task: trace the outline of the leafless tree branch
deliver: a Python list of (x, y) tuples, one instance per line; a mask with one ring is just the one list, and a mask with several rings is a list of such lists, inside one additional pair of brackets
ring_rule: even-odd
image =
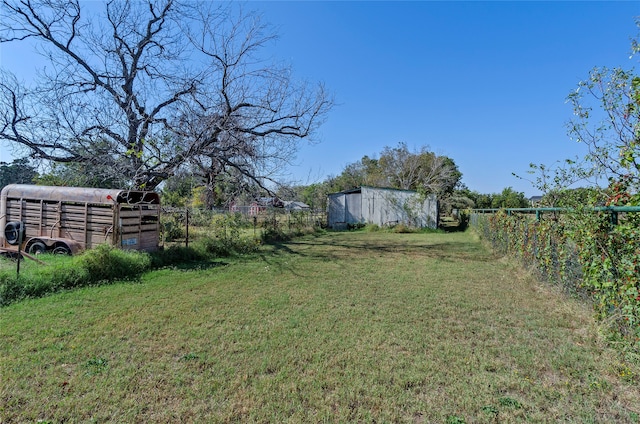
[(219, 173), (231, 169), (260, 185), (273, 178), (294, 156), (299, 140), (311, 136), (334, 103), (322, 85), (315, 87), (292, 80), (290, 68), (262, 59), (261, 52), (275, 37), (256, 15), (240, 13), (233, 5), (221, 6), (211, 3), (181, 3), (176, 0), (136, 2), (125, 0), (109, 0), (100, 16), (85, 14), (78, 0), (2, 0), (1, 6), (10, 18), (0, 23), (0, 42), (36, 42), (47, 63), (36, 86), (30, 90), (14, 78), (4, 77), (0, 86), (0, 139), (25, 146), (34, 157), (57, 162), (99, 163), (102, 170), (111, 169), (114, 174), (124, 175), (134, 187), (153, 188), (185, 167), (197, 166), (204, 173)]

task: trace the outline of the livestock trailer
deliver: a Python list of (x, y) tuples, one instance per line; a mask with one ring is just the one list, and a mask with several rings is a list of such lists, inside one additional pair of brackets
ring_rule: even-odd
[(158, 250), (160, 235), (160, 199), (157, 193), (144, 191), (26, 185), (12, 184), (3, 188), (0, 194), (0, 251), (10, 252), (20, 250), (32, 254), (47, 252), (70, 254), (102, 244), (107, 244), (124, 249), (151, 251)]

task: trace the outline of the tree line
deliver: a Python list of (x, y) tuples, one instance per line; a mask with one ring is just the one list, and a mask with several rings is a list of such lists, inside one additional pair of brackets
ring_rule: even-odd
[[(305, 185), (291, 184), (279, 184), (271, 190), (267, 191), (258, 186), (252, 186), (229, 174), (221, 175), (211, 189), (205, 185), (198, 174), (185, 172), (169, 178), (155, 190), (162, 194), (163, 204), (178, 207), (227, 208), (230, 202), (248, 202), (259, 197), (274, 196), (284, 200), (296, 200), (304, 202), (313, 209), (326, 209), (328, 194), (364, 186), (372, 186), (411, 190), (424, 194), (435, 193), (447, 213), (455, 209), (480, 208), (526, 207), (530, 204), (523, 194), (507, 187), (500, 193), (481, 194), (466, 187), (462, 181), (462, 174), (452, 158), (439, 156), (423, 147), (411, 152), (403, 142), (395, 147), (385, 147), (377, 159), (364, 155), (361, 160), (347, 165), (339, 175), (329, 176), (323, 181)], [(121, 188), (116, 181), (95, 179), (90, 172), (86, 172), (77, 164), (55, 164), (47, 172), (39, 173), (35, 165), (26, 158), (19, 158), (10, 163), (0, 162), (0, 189), (10, 183), (111, 188)]]
[(411, 150), (403, 141), (394, 146), (387, 146), (375, 157), (365, 155), (358, 161), (346, 165), (340, 174), (327, 177), (324, 181), (308, 185), (280, 187), (279, 192), (284, 198), (297, 198), (315, 208), (326, 209), (327, 194), (367, 186), (382, 187), (416, 191), (421, 194), (435, 194), (440, 201), (442, 213), (448, 214), (454, 209), (483, 208), (525, 207), (530, 205), (524, 194), (507, 187), (500, 193), (491, 193), (483, 194), (469, 189), (462, 181), (462, 173), (452, 158), (434, 153), (427, 145)]

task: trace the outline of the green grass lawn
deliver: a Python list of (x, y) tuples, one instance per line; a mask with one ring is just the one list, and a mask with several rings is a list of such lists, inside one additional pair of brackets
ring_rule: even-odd
[(126, 283), (83, 289), (19, 303), (0, 309), (0, 422), (298, 422), (506, 423), (511, 422), (640, 422), (640, 371), (636, 365), (626, 364), (599, 341), (590, 307), (532, 278), (508, 260), (495, 256), (469, 233), (439, 234), (403, 234), (352, 232), (310, 237), (263, 248), (259, 255), (214, 262), (190, 269), (165, 269), (146, 274), (140, 283)]

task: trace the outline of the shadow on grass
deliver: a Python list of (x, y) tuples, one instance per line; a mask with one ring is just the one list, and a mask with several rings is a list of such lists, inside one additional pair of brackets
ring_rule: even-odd
[[(298, 251), (293, 249), (288, 245), (295, 245), (295, 242), (287, 242), (279, 241), (267, 244), (273, 249), (268, 253), (262, 253), (259, 255), (262, 261), (268, 265), (276, 268), (280, 271), (287, 271), (297, 276), (302, 277), (303, 275), (296, 271), (293, 266), (286, 261), (282, 261), (278, 258), (289, 256), (287, 255), (307, 257), (311, 256)], [(316, 255), (310, 255), (313, 257)]]
[[(432, 241), (428, 235), (415, 234), (415, 238), (407, 239), (390, 234), (385, 237), (372, 236), (368, 237), (362, 233), (357, 235), (350, 236), (350, 233), (342, 233), (328, 237), (318, 237), (311, 239), (301, 239), (270, 244), (272, 248), (271, 252), (274, 256), (291, 255), (327, 261), (343, 260), (351, 257), (355, 259), (367, 256), (375, 257), (391, 255), (412, 255), (418, 257), (433, 258), (445, 261), (473, 261), (484, 262), (498, 257), (479, 243), (470, 240)], [(263, 254), (261, 256), (264, 261), (270, 263), (267, 257)]]
[(448, 226), (444, 226), (440, 227), (444, 232), (449, 233), (454, 233), (465, 232), (468, 228), (468, 226), (462, 225), (452, 225)]
[(281, 241), (273, 243), (269, 244), (273, 247), (275, 253), (284, 253), (296, 255), (301, 255), (305, 256), (300, 252), (296, 251), (290, 248), (288, 245), (294, 245), (297, 243), (295, 242), (284, 242)]
[(229, 262), (217, 261), (194, 261), (190, 262), (185, 262), (177, 264), (170, 266), (170, 268), (186, 272), (191, 271), (198, 271), (211, 269), (229, 265)]

